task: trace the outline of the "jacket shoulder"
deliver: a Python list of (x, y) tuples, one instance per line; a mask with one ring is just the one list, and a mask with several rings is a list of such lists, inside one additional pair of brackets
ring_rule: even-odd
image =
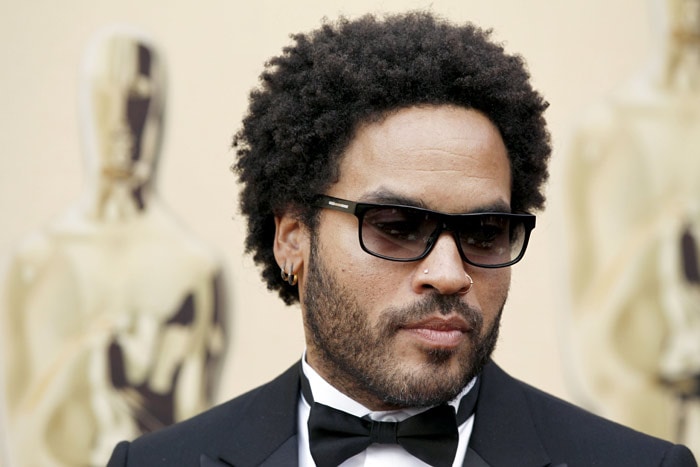
[(566, 462), (570, 465), (664, 466), (692, 467), (697, 464), (690, 450), (683, 446), (645, 434), (599, 416), (518, 380), (513, 379), (523, 395), (536, 430), (544, 447), (555, 462)]

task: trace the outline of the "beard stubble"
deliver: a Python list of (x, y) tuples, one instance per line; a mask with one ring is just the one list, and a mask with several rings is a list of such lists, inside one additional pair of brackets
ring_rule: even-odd
[[(312, 238), (308, 272), (304, 297), (305, 322), (317, 359), (318, 371), (335, 387), (361, 403), (374, 405), (384, 410), (408, 407), (426, 407), (448, 402), (458, 395), (467, 383), (478, 374), (489, 360), (497, 341), (501, 314), (505, 301), (505, 296), (493, 324), (485, 333), (482, 313), (466, 304), (461, 296), (432, 293), (409, 305), (384, 309), (374, 326), (367, 318), (368, 314), (358, 302), (357, 297), (364, 292), (347, 288), (324, 264), (319, 253), (317, 238)], [(424, 349), (424, 363), (402, 362), (394, 346), (399, 330), (406, 325), (427, 318), (437, 312), (444, 315), (454, 313), (466, 320), (470, 327), (469, 345), (454, 349)]]

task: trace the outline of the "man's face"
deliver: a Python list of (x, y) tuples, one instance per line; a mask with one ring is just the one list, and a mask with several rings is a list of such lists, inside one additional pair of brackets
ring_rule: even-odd
[[(500, 314), (506, 299), (510, 280), (510, 268), (488, 270), (463, 263), (451, 234), (443, 232), (430, 254), (421, 260), (403, 263), (385, 260), (367, 254), (359, 246), (357, 218), (341, 211), (322, 210), (317, 230), (309, 238), (309, 247), (300, 276), (300, 295), (304, 312), (308, 363), (337, 388), (374, 410), (405, 406), (432, 405), (452, 399), (480, 369), (495, 345)], [(510, 209), (510, 167), (504, 144), (496, 127), (480, 112), (449, 106), (426, 106), (402, 109), (377, 122), (360, 127), (342, 159), (339, 179), (326, 194), (354, 201), (414, 205), (449, 213), (464, 213)], [(469, 285), (467, 272), (475, 282), (467, 294), (463, 293)]]

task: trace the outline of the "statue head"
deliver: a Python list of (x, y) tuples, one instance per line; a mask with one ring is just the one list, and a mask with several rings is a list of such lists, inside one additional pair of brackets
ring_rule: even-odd
[(110, 181), (123, 181), (136, 189), (148, 184), (154, 172), (161, 144), (165, 95), (165, 72), (162, 60), (153, 42), (142, 33), (132, 28), (124, 26), (114, 26), (99, 32), (88, 46), (81, 71), (80, 112), (88, 170), (91, 176), (97, 176)]

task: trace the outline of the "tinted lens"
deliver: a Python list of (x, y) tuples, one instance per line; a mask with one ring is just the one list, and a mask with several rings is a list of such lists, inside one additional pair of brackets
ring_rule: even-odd
[(363, 217), (361, 233), (361, 239), (365, 248), (370, 251), (384, 257), (396, 259), (406, 259), (417, 258), (425, 252), (430, 236), (436, 229), (438, 224), (436, 219), (428, 213), (417, 209), (392, 207), (375, 207), (367, 210)]
[(513, 263), (522, 255), (528, 231), (523, 218), (516, 215), (493, 213), (458, 215), (446, 215), (408, 207), (386, 206), (373, 206), (363, 211), (360, 235), (363, 248), (375, 255), (389, 259), (410, 261), (422, 257), (434, 243), (438, 234), (445, 230), (451, 231), (458, 240), (463, 260), (474, 265), (488, 267), (499, 267)]
[(464, 255), (474, 264), (490, 266), (508, 263), (518, 258), (521, 254), (525, 240), (526, 230), (521, 219), (511, 217), (507, 215), (491, 214), (482, 214), (476, 216), (464, 217), (459, 223), (458, 229), (461, 247)]

